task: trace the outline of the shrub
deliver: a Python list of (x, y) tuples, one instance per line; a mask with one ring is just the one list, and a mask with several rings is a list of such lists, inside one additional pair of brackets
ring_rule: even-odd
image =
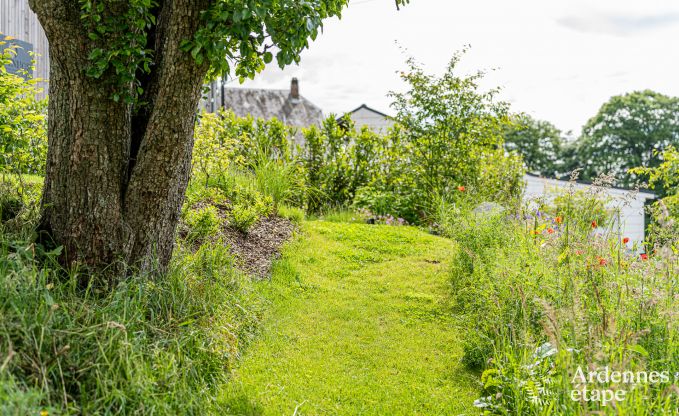
[(244, 233), (248, 233), (255, 224), (259, 220), (259, 216), (257, 207), (243, 205), (241, 204), (234, 204), (229, 216), (229, 224), (236, 229)]
[(189, 184), (186, 195), (184, 209), (186, 210), (192, 208), (201, 203), (214, 205), (216, 206), (220, 206), (228, 203), (228, 198), (225, 192), (220, 188), (211, 186), (206, 187), (201, 183), (193, 181)]
[(377, 189), (367, 186), (358, 189), (354, 202), (354, 206), (358, 208), (364, 208), (368, 209), (373, 213), (379, 215), (388, 215), (392, 213), (398, 213), (404, 211), (403, 209), (398, 209), (397, 204), (402, 201), (397, 201), (397, 196), (392, 192)]
[(291, 139), (294, 133), (291, 128), (285, 126), (281, 121), (274, 119), (269, 120), (255, 119), (251, 117), (239, 118), (231, 110), (220, 110), (217, 114), (207, 113), (201, 114), (195, 129), (195, 145), (193, 157), (193, 173), (194, 179), (201, 178), (206, 185), (212, 179), (223, 177), (222, 173), (231, 167), (240, 170), (251, 170), (260, 158), (278, 161), (286, 165), (293, 162), (293, 143)]
[(219, 212), (215, 206), (209, 205), (200, 208), (187, 210), (185, 215), (184, 220), (189, 229), (188, 238), (191, 240), (198, 239), (202, 240), (217, 235), (221, 228), (223, 221), (219, 214)]
[(400, 159), (397, 178), (385, 178), (383, 190), (395, 191), (399, 195), (408, 195), (408, 200), (415, 201), (421, 216), (431, 211), (437, 195), (454, 195), (456, 190), (462, 187), (476, 196), (478, 201), (491, 200), (502, 203), (512, 203), (521, 193), (523, 168), (519, 158), (506, 155), (503, 148), (503, 128), (509, 121), (507, 104), (496, 100), (497, 90), (481, 92), (478, 85), (483, 76), (481, 72), (468, 76), (459, 76), (457, 70), (463, 51), (452, 58), (444, 74), (438, 77), (427, 74), (413, 59), (408, 59), (408, 70), (400, 75), (409, 86), (409, 90), (403, 93), (391, 93), (394, 100), (393, 106), (397, 113), (394, 118), (402, 128), (391, 131), (390, 140), (398, 143), (396, 159)]
[(42, 178), (30, 175), (10, 175), (6, 174), (0, 177), (0, 228), (6, 232), (11, 233), (18, 233), (23, 237), (27, 237), (32, 232), (31, 227), (36, 225), (39, 219), (39, 202), (42, 189)]
[(649, 226), (650, 242), (650, 248), (670, 247), (679, 251), (679, 151), (674, 147), (670, 146), (661, 153), (662, 162), (655, 168), (641, 168), (632, 169), (631, 173), (648, 178), (649, 186), (657, 192), (662, 198), (651, 207), (651, 215), (654, 220)]
[(304, 131), (305, 147), (303, 156), (307, 175), (306, 181), (310, 187), (317, 192), (309, 199), (307, 208), (309, 213), (317, 214), (324, 208), (328, 206), (345, 206), (351, 203), (353, 195), (350, 167), (351, 160), (350, 149), (355, 132), (353, 123), (348, 117), (344, 117), (339, 123), (332, 114), (323, 123), (320, 129), (313, 126), (309, 129)]
[(192, 164), (193, 168), (193, 175), (194, 179), (203, 179), (206, 188), (208, 187), (210, 180), (220, 175), (220, 173), (227, 169), (235, 158), (237, 150), (236, 149), (238, 142), (236, 138), (229, 134), (222, 120), (219, 115), (207, 113), (201, 116), (196, 126)]
[[(0, 51), (0, 156), (0, 167), (3, 171), (15, 174), (44, 174), (47, 150), (47, 122), (46, 118), (47, 108), (46, 100), (40, 101), (35, 98), (42, 91), (38, 86), (40, 79), (25, 78), (7, 72), (5, 68), (11, 61), (11, 57), (16, 52), (12, 46)], [(0, 45), (6, 43), (0, 40)]]

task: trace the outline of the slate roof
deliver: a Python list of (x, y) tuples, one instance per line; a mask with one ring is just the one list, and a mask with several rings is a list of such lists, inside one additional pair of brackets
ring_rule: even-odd
[(308, 127), (312, 125), (320, 125), (323, 119), (323, 114), (321, 109), (302, 96), (296, 99), (292, 98), (289, 90), (276, 90), (233, 88), (225, 88), (225, 108), (233, 110), (236, 115), (242, 117), (250, 115), (256, 118), (270, 119), (274, 117), (282, 121), (287, 125), (295, 127)]
[(388, 119), (392, 118), (388, 115), (384, 113), (374, 109), (364, 104), (361, 105), (348, 113), (355, 113), (362, 109), (364, 109), (371, 112)]

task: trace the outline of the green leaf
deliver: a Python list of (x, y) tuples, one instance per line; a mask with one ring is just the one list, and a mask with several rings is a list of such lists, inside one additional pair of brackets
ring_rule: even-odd
[(636, 345), (631, 345), (626, 348), (630, 351), (636, 352), (644, 357), (648, 357), (650, 355), (649, 354), (645, 348), (638, 344), (634, 344)]
[(180, 44), (180, 48), (183, 52), (187, 52), (190, 51), (193, 45), (191, 41), (187, 40), (183, 40)]
[(104, 55), (104, 53), (103, 49), (99, 48), (95, 48), (97, 49), (93, 49), (90, 53), (88, 59), (92, 60), (96, 60), (102, 56)]
[(198, 44), (199, 45), (195, 45), (191, 51), (191, 54), (194, 59), (198, 59), (197, 58), (200, 53), (202, 49), (202, 45)]
[(263, 59), (266, 64), (268, 64), (272, 62), (273, 58), (273, 54), (271, 52), (267, 52), (263, 55)]

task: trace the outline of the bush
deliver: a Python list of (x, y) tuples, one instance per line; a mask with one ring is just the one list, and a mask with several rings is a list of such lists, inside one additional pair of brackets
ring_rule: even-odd
[(351, 205), (358, 189), (374, 181), (380, 173), (380, 166), (383, 162), (381, 155), (381, 149), (385, 139), (365, 128), (358, 133), (350, 117), (346, 115), (338, 120), (332, 115), (322, 123), (321, 129), (314, 127), (304, 131), (305, 145), (303, 156), (307, 184), (310, 192), (307, 197), (307, 212), (317, 214), (329, 208), (345, 208)]
[(219, 113), (204, 113), (200, 115), (195, 131), (195, 142), (193, 158), (193, 178), (202, 180), (207, 185), (213, 179), (219, 180), (230, 167), (236, 170), (252, 170), (260, 158), (279, 162), (285, 165), (292, 164), (294, 147), (292, 141), (293, 131), (279, 120), (273, 119), (269, 120), (255, 119), (251, 117), (239, 118), (231, 111), (221, 109)]
[(390, 139), (399, 145), (393, 150), (397, 153), (398, 166), (396, 178), (385, 178), (382, 189), (408, 196), (407, 200), (416, 202), (421, 222), (431, 210), (438, 196), (456, 197), (456, 190), (463, 189), (478, 201), (490, 200), (505, 204), (512, 203), (522, 193), (522, 162), (518, 157), (505, 155), (503, 144), (503, 128), (509, 121), (507, 104), (496, 100), (497, 90), (481, 91), (478, 85), (483, 76), (481, 72), (468, 76), (459, 76), (457, 68), (464, 51), (452, 58), (444, 74), (438, 77), (427, 74), (413, 59), (408, 59), (408, 71), (401, 74), (402, 79), (409, 85), (409, 90), (404, 93), (391, 93), (394, 100), (393, 106), (397, 112), (395, 119), (402, 128), (391, 131)]
[[(47, 100), (39, 101), (35, 98), (41, 91), (37, 85), (41, 80), (21, 77), (6, 72), (5, 67), (11, 62), (11, 58), (15, 51), (13, 47), (9, 47), (0, 52), (0, 156), (0, 170), (14, 174), (44, 174), (47, 154)], [(0, 45), (7, 43), (0, 40)]]
[(189, 240), (193, 240), (198, 239), (202, 240), (217, 235), (222, 226), (223, 220), (219, 217), (219, 212), (215, 206), (209, 205), (201, 208), (188, 210), (185, 215), (184, 220), (190, 231), (188, 235)]
[(185, 199), (184, 211), (185, 210), (196, 207), (199, 203), (209, 204), (217, 206), (221, 206), (228, 203), (228, 198), (225, 192), (220, 188), (211, 186), (206, 187), (202, 184), (194, 181), (189, 184), (186, 194)]
[(241, 204), (234, 204), (229, 216), (229, 224), (234, 228), (244, 233), (248, 233), (253, 226), (254, 226), (259, 219), (257, 207), (243, 205)]
[(9, 233), (17, 233), (23, 238), (28, 238), (32, 232), (32, 228), (38, 223), (39, 217), (39, 202), (42, 189), (43, 180), (39, 177), (30, 175), (6, 175), (0, 176), (0, 230)]
[(399, 207), (398, 204), (403, 201), (398, 201), (397, 197), (394, 193), (367, 186), (358, 189), (353, 205), (357, 208), (363, 208), (368, 209), (373, 213), (377, 215), (388, 215), (397, 211), (397, 213), (407, 211), (407, 208)]
[(649, 249), (668, 247), (674, 250), (679, 250), (679, 151), (671, 145), (661, 153), (662, 162), (656, 168), (633, 168), (632, 173), (644, 177), (648, 177), (650, 187), (663, 198), (653, 204), (651, 211), (653, 221), (649, 227), (650, 240)]

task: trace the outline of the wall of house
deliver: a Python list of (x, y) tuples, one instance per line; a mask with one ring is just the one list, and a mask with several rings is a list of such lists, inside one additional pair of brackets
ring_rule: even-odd
[[(30, 8), (27, 0), (0, 0), (0, 33), (4, 34), (32, 44), (36, 62), (35, 67), (34, 77), (46, 80), (49, 78), (49, 49), (47, 39), (37, 17)], [(47, 93), (46, 88), (43, 96)], [(46, 87), (46, 82), (42, 85)]]
[[(629, 237), (632, 242), (642, 242), (645, 237), (645, 205), (647, 201), (654, 199), (654, 195), (650, 193), (642, 192), (637, 193), (630, 191), (614, 188), (610, 188), (605, 191), (610, 200), (607, 205), (608, 209), (620, 208), (620, 224), (621, 234), (625, 237)], [(567, 191), (571, 185), (570, 182), (536, 177), (529, 175), (525, 176), (526, 187), (524, 199), (528, 201), (533, 200), (540, 197), (544, 197), (548, 200), (552, 199), (555, 195)], [(592, 191), (592, 185), (578, 183), (574, 183), (575, 191)], [(612, 225), (612, 230), (617, 231), (617, 225)]]
[(393, 125), (393, 121), (382, 115), (362, 107), (349, 115), (355, 123), (357, 128), (359, 129), (365, 125), (375, 132), (378, 133), (384, 133)]

